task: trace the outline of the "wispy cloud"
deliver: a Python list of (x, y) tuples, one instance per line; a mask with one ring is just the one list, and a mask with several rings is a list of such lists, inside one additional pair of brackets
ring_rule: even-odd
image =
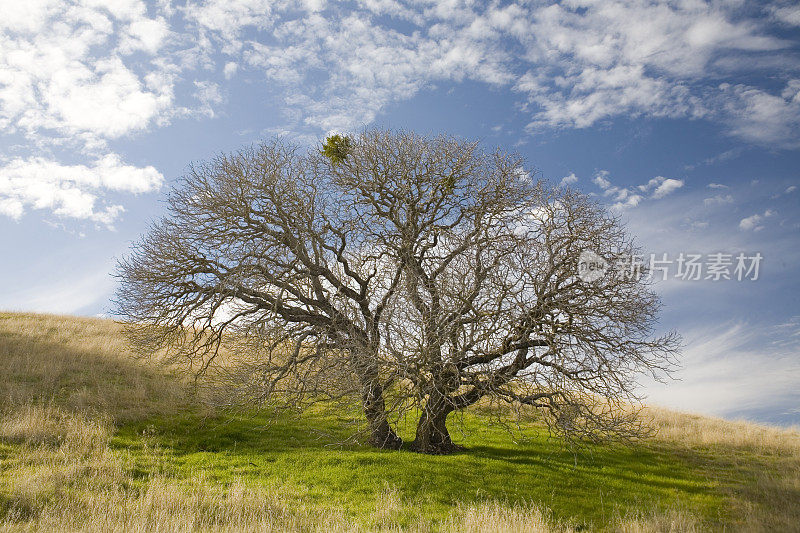
[(61, 279), (42, 282), (26, 287), (21, 287), (5, 291), (0, 296), (0, 308), (8, 310), (15, 310), (48, 313), (73, 314), (107, 301), (114, 288), (114, 282), (109, 273), (110, 265), (104, 265), (101, 269), (80, 275), (61, 275)]
[(717, 206), (726, 204), (730, 204), (734, 203), (734, 199), (732, 195), (729, 194), (725, 195), (716, 195), (712, 197), (705, 198), (702, 203), (706, 206)]
[(722, 102), (724, 113), (722, 118), (729, 127), (730, 134), (756, 144), (764, 146), (792, 149), (800, 147), (800, 140), (797, 134), (800, 129), (800, 79), (789, 79), (781, 92), (776, 94), (752, 86), (723, 84), (719, 87), (723, 92)]
[(791, 411), (800, 401), (800, 392), (797, 387), (800, 376), (800, 329), (797, 316), (787, 322), (775, 325), (766, 325), (747, 322), (725, 323), (699, 327), (685, 332), (685, 346), (681, 359), (681, 369), (674, 374), (677, 381), (670, 380), (665, 384), (649, 382), (643, 387), (649, 402), (683, 410), (721, 416), (768, 419), (776, 423), (786, 423), (797, 418)]

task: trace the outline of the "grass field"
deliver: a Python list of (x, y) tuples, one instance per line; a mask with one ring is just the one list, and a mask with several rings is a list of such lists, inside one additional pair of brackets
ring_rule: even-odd
[[(452, 427), (467, 451), (452, 456), (425, 456), (405, 451), (387, 452), (343, 442), (349, 433), (343, 416), (321, 410), (307, 414), (223, 413), (204, 405), (195, 386), (177, 374), (131, 359), (118, 325), (108, 320), (0, 313), (0, 530), (174, 531), (265, 530), (283, 531), (428, 530), (457, 531), (793, 531), (800, 525), (800, 433), (653, 409), (647, 411), (659, 435), (635, 446), (603, 445), (572, 452), (535, 423), (512, 435), (478, 411), (469, 412)], [(411, 423), (400, 432), (412, 435)]]

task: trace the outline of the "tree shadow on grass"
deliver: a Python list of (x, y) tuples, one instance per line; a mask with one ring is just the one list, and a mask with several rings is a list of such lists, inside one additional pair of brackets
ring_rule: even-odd
[[(253, 413), (249, 416), (206, 416), (180, 380), (127, 356), (122, 342), (96, 342), (100, 337), (120, 334), (113, 326), (98, 326), (88, 350), (67, 338), (85, 323), (71, 318), (43, 317), (48, 329), (10, 330), (0, 321), (0, 397), (6, 410), (31, 402), (52, 402), (59, 407), (92, 415), (100, 414), (122, 423), (111, 442), (112, 449), (130, 451), (138, 477), (145, 481), (155, 468), (166, 468), (178, 477), (201, 471), (222, 482), (238, 477), (262, 484), (282, 483), (303, 487), (306, 495), (323, 503), (342, 501), (345, 508), (359, 508), (385, 486), (394, 487), (406, 498), (419, 503), (420, 512), (445, 513), (455, 503), (486, 499), (545, 504), (561, 517), (580, 516), (595, 522), (616, 506), (624, 510), (648, 502), (667, 503), (680, 501), (710, 517), (721, 504), (720, 487), (745, 499), (769, 505), (800, 501), (800, 491), (781, 482), (778, 476), (760, 474), (777, 466), (735, 451), (725, 455), (686, 450), (671, 446), (593, 446), (577, 455), (533, 429), (533, 438), (515, 445), (506, 431), (495, 427), (477, 433), (467, 428), (466, 451), (452, 456), (425, 456), (407, 451), (393, 452), (343, 444), (351, 434), (336, 416)], [(800, 517), (797, 504), (783, 520)]]
[(135, 452), (156, 447), (178, 475), (200, 472), (222, 483), (237, 477), (264, 484), (287, 484), (302, 487), (307, 498), (323, 503), (339, 502), (343, 509), (358, 508), (367, 500), (375, 500), (377, 491), (386, 486), (394, 487), (426, 512), (443, 513), (457, 502), (467, 503), (483, 500), (499, 500), (509, 503), (541, 503), (551, 508), (561, 518), (579, 517), (598, 524), (614, 510), (641, 509), (642, 505), (661, 506), (678, 502), (707, 516), (715, 513), (721, 502), (713, 481), (703, 477), (684, 460), (663, 451), (621, 446), (596, 446), (577, 456), (542, 432), (523, 444), (514, 444), (503, 429), (489, 430), (478, 440), (468, 438), (466, 451), (448, 456), (428, 456), (406, 451), (384, 451), (356, 445), (341, 446), (346, 434), (335, 419), (321, 416), (261, 416), (257, 415), (204, 418), (197, 416), (163, 418), (124, 426), (113, 440), (114, 446)]

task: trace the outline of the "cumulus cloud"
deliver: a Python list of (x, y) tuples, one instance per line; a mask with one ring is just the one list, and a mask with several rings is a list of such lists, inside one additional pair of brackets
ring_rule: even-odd
[(199, 83), (190, 100), (178, 103), (175, 96), (187, 55), (195, 54), (184, 37), (179, 37), (168, 21), (174, 11), (164, 4), (148, 5), (142, 0), (107, 2), (99, 0), (33, 0), (4, 5), (0, 25), (0, 135), (10, 137), (15, 157), (0, 160), (0, 214), (19, 220), (28, 209), (43, 210), (66, 219), (89, 220), (109, 228), (124, 210), (123, 206), (105, 199), (112, 192), (135, 194), (158, 189), (164, 177), (150, 165), (140, 168), (125, 164), (109, 148), (109, 143), (167, 124), (177, 115), (213, 115), (211, 108), (222, 101), (214, 85)]
[[(108, 140), (143, 130), (163, 116), (173, 105), (172, 69), (155, 55), (161, 52), (169, 31), (164, 17), (148, 18), (144, 2), (134, 1), (109, 4), (94, 2), (78, 4), (55, 2), (26, 2), (24, 10), (19, 12), (14, 7), (10, 19), (5, 12), (0, 30), (0, 127), (38, 140), (50, 138), (63, 141), (81, 140), (92, 148)], [(137, 68), (124, 57), (139, 52), (136, 63), (145, 67)]]
[(578, 1), (532, 9), (529, 15), (531, 22), (527, 27), (528, 56), (536, 64), (517, 81), (516, 89), (526, 95), (535, 112), (531, 127), (537, 129), (544, 126), (585, 127), (618, 115), (640, 115), (696, 118), (734, 112), (735, 105), (726, 110), (719, 109), (728, 98), (722, 90), (707, 87), (702, 91), (696, 91), (697, 82), (708, 72), (718, 70), (721, 58), (787, 48), (789, 44), (779, 39), (762, 34), (752, 21), (734, 21), (734, 16), (723, 4), (693, 3), (667, 4), (635, 1), (598, 3)]
[(670, 178), (666, 178), (662, 176), (658, 176), (649, 180), (648, 183), (638, 186), (638, 189), (643, 192), (648, 193), (652, 191), (651, 198), (657, 199), (662, 198), (680, 188), (684, 185), (684, 181)]
[[(344, 130), (373, 120), (389, 103), (409, 98), (425, 87), (444, 81), (459, 82), (466, 79), (512, 88), (526, 99), (531, 131), (555, 127), (587, 127), (618, 116), (707, 117), (737, 123), (729, 132), (760, 144), (769, 136), (752, 132), (768, 123), (758, 111), (747, 113), (755, 105), (744, 87), (733, 92), (717, 84), (754, 54), (781, 53), (793, 44), (770, 34), (765, 23), (741, 19), (735, 6), (724, 3), (656, 3), (633, 0), (601, 3), (579, 0), (552, 5), (477, 5), (469, 2), (409, 3), (392, 0), (360, 0), (352, 10), (335, 4), (317, 5), (257, 0), (217, 1), (188, 4), (185, 17), (208, 42), (217, 42), (232, 62), (244, 62), (261, 70), (269, 81), (283, 83), (292, 89), (284, 104), (302, 124), (324, 130)], [(277, 39), (246, 38), (248, 28), (272, 33)], [(401, 32), (386, 17), (411, 25)], [(783, 10), (774, 15), (785, 18)]]
[(603, 196), (611, 198), (614, 203), (610, 206), (614, 210), (621, 210), (632, 207), (636, 207), (649, 194), (649, 199), (660, 199), (670, 194), (684, 185), (684, 181), (660, 176), (654, 177), (644, 184), (633, 187), (621, 187), (613, 185), (609, 178), (610, 172), (603, 170), (596, 173), (592, 181), (603, 190)]
[(761, 231), (764, 227), (761, 223), (767, 218), (776, 215), (775, 211), (771, 209), (767, 209), (763, 214), (755, 214), (745, 218), (740, 221), (739, 226), (740, 229), (746, 231)]
[[(142, 129), (168, 113), (174, 103), (174, 78), (176, 65), (216, 69), (229, 80), (242, 64), (254, 68), (269, 81), (286, 85), (285, 110), (301, 125), (323, 130), (345, 130), (373, 120), (388, 105), (441, 81), (473, 80), (514, 89), (526, 100), (533, 131), (543, 127), (587, 127), (616, 116), (693, 117), (718, 118), (728, 124), (730, 133), (756, 143), (792, 143), (798, 115), (798, 80), (790, 77), (780, 95), (740, 84), (716, 84), (757, 54), (780, 54), (793, 44), (772, 34), (766, 20), (742, 19), (735, 6), (724, 3), (656, 3), (634, 0), (599, 3), (580, 0), (551, 5), (479, 5), (467, 2), (410, 3), (393, 0), (363, 0), (347, 6), (320, 1), (228, 0), (192, 1), (178, 11), (184, 19), (173, 27), (167, 25), (175, 10), (159, 3), (148, 10), (137, 0), (106, 5), (92, 0), (77, 5), (42, 1), (26, 3), (25, 9), (11, 8), (5, 16), (8, 31), (2, 47), (11, 50), (2, 118), (30, 130), (45, 127), (114, 137)], [(136, 52), (162, 57), (145, 65), (161, 82), (152, 84), (120, 58)], [(29, 116), (20, 116), (33, 102), (30, 89), (43, 83), (51, 99)], [(795, 20), (796, 8), (766, 7), (773, 20), (785, 24)], [(88, 49), (105, 46), (107, 57), (87, 62)], [(106, 131), (97, 119), (108, 110), (115, 119)], [(191, 50), (177, 50), (165, 45), (179, 41), (196, 43)], [(65, 84), (48, 83), (55, 69)], [(94, 100), (102, 104), (90, 109), (85, 102)], [(394, 22), (399, 19), (407, 26), (401, 31)], [(48, 65), (43, 69), (29, 68), (31, 64)], [(787, 73), (798, 65), (787, 63)]]
[(680, 188), (684, 185), (684, 181), (669, 178), (667, 179), (663, 179), (653, 192), (652, 197), (657, 199), (662, 198), (667, 195)]
[[(243, 60), (249, 65), (261, 70), (269, 81), (283, 84), (288, 90), (284, 101), (288, 108), (301, 111), (303, 124), (326, 131), (350, 129), (372, 121), (387, 104), (412, 97), (425, 86), (440, 80), (460, 81), (470, 79), (497, 85), (508, 84), (514, 77), (505, 65), (509, 57), (489, 24), (471, 15), (466, 17), (474, 23), (458, 31), (446, 24), (436, 25), (408, 34), (376, 22), (373, 12), (341, 13), (331, 18), (312, 11), (301, 18), (276, 21), (274, 31), (279, 40), (274, 45), (253, 41), (241, 42), (230, 47), (243, 46)], [(364, 8), (383, 11), (385, 7), (369, 2)]]
[(226, 63), (223, 69), (224, 78), (230, 80), (236, 73), (238, 69), (238, 63), (230, 61)]
[(762, 215), (756, 214), (745, 218), (740, 221), (739, 226), (741, 230), (747, 230), (754, 229), (757, 225), (762, 219)]
[(270, 27), (273, 19), (272, 12), (273, 4), (272, 0), (212, 0), (205, 2), (188, 2), (185, 9), (186, 18), (203, 31), (216, 34), (222, 43), (223, 52), (234, 53), (243, 47), (239, 37), (245, 27), (252, 27), (263, 29)]
[[(731, 135), (755, 144), (790, 149), (800, 144), (800, 63), (791, 55), (794, 45), (780, 28), (794, 24), (797, 9), (783, 4), (762, 7), (762, 16), (746, 18), (734, 2), (571, 1), (549, 5), (536, 3), (404, 2), (397, 0), (359, 0), (348, 4), (311, 0), (191, 0), (178, 8), (165, 2), (78, 0), (33, 0), (4, 7), (0, 28), (0, 126), (6, 135), (23, 136), (38, 148), (76, 147), (88, 160), (109, 151), (110, 142), (166, 125), (178, 117), (197, 119), (217, 116), (226, 102), (220, 82), (249, 75), (274, 98), (288, 123), (273, 126), (306, 135), (350, 130), (376, 120), (387, 107), (431, 87), (470, 81), (509, 91), (528, 118), (528, 130), (589, 127), (621, 117), (676, 117), (715, 120)], [(665, 179), (647, 190), (603, 187), (604, 193), (622, 207), (665, 196), (684, 185), (680, 179)], [(781, 66), (768, 87), (758, 85), (756, 77), (742, 77), (768, 59)], [(4, 203), (4, 213), (19, 213), (18, 203)]]
[(562, 178), (559, 183), (559, 187), (565, 187), (578, 182), (579, 180), (577, 176), (573, 173), (570, 173), (570, 174)]
[(125, 164), (116, 154), (109, 154), (98, 159), (90, 166), (82, 165), (65, 165), (58, 162), (37, 157), (7, 161), (0, 166), (0, 213), (15, 219), (21, 218), (27, 209), (43, 209), (51, 211), (58, 217), (89, 220), (110, 227), (125, 209), (120, 205), (106, 205), (99, 201), (99, 195), (106, 191), (124, 192), (138, 194), (158, 190), (163, 184), (164, 177), (152, 166), (141, 168)]
[[(184, 19), (179, 31), (166, 25), (172, 8), (145, 9), (143, 3), (133, 0), (101, 8), (100, 2), (87, 2), (79, 6), (34, 1), (24, 10), (10, 9), (8, 26), (37, 37), (7, 42), (21, 50), (46, 50), (57, 42), (73, 41), (74, 60), (90, 70), (72, 74), (81, 79), (95, 76), (102, 85), (113, 84), (83, 61), (86, 46), (116, 42), (115, 52), (157, 54), (173, 33), (184, 33), (184, 40), (196, 42), (194, 61), (213, 68), (214, 56), (225, 56), (221, 69), (229, 79), (241, 63), (259, 68), (267, 79), (292, 86), (284, 103), (304, 124), (324, 130), (345, 129), (373, 120), (387, 104), (409, 98), (434, 82), (472, 80), (514, 88), (527, 99), (532, 127), (585, 127), (619, 115), (689, 117), (720, 116), (731, 122), (731, 133), (758, 142), (769, 142), (794, 125), (788, 118), (768, 132), (762, 132), (782, 110), (796, 111), (794, 80), (787, 80), (787, 94), (775, 95), (754, 87), (710, 84), (728, 74), (722, 60), (747, 54), (778, 53), (792, 44), (769, 33), (766, 23), (740, 19), (735, 8), (724, 3), (653, 3), (634, 0), (600, 3), (579, 0), (553, 5), (475, 5), (471, 3), (408, 3), (391, 0), (363, 0), (349, 7), (318, 1), (298, 2), (257, 0), (190, 2), (180, 11)], [(110, 57), (106, 68), (115, 70), (122, 88), (138, 98), (138, 121), (114, 121), (118, 129), (111, 135), (141, 128), (171, 104), (173, 93), (134, 83)], [(790, 22), (796, 14), (794, 8), (768, 8), (775, 21)], [(54, 107), (48, 121), (67, 128), (79, 113), (66, 118)], [(56, 17), (69, 23), (55, 26), (50, 39), (40, 30)], [(402, 32), (385, 17), (412, 25)], [(77, 122), (77, 130), (97, 125)]]
[(158, 53), (169, 32), (168, 25), (165, 19), (161, 17), (154, 19), (149, 19), (140, 17), (130, 23), (122, 34), (119, 45), (120, 52), (127, 55), (138, 51), (142, 51), (150, 55), (154, 55)]
[(638, 206), (642, 199), (641, 195), (631, 193), (626, 189), (622, 189), (617, 195), (616, 199), (617, 201), (610, 207), (614, 210), (621, 210), (627, 208), (634, 207)]
[(607, 178), (609, 175), (609, 171), (601, 170), (595, 175), (592, 181), (599, 187), (602, 189), (607, 189), (611, 187), (611, 183)]

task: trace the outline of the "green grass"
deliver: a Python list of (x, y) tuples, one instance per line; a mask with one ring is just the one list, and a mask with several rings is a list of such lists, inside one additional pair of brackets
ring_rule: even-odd
[[(187, 499), (200, 489), (208, 500), (197, 500), (197, 510), (218, 500), (220, 490), (245, 484), (255, 495), (275, 495), (291, 509), (333, 510), (371, 530), (387, 516), (381, 506), (394, 505), (388, 523), (425, 530), (443, 523), (459, 508), (483, 502), (499, 502), (511, 509), (517, 503), (551, 510), (554, 519), (591, 530), (615, 529), (621, 517), (679, 509), (711, 530), (789, 530), (800, 521), (800, 436), (795, 432), (662, 411), (654, 412), (661, 436), (633, 445), (593, 445), (573, 451), (533, 421), (512, 435), (484, 411), (474, 410), (450, 421), (451, 434), (467, 451), (449, 456), (426, 456), (407, 451), (382, 451), (356, 444), (342, 444), (351, 436), (350, 413), (319, 409), (302, 414), (226, 413), (202, 406), (195, 390), (179, 376), (131, 357), (118, 326), (110, 321), (36, 315), (0, 314), (0, 531), (4, 523), (40, 525), (36, 520), (52, 519), (55, 531), (63, 518), (81, 524), (80, 508), (96, 494), (93, 523), (101, 524), (105, 501), (117, 501), (140, 513), (141, 523), (157, 528), (163, 515), (151, 517), (137, 507), (148, 488), (164, 479), (186, 489)], [(164, 489), (165, 506), (176, 520), (191, 520), (196, 508), (180, 513), (186, 501)], [(70, 448), (57, 439), (70, 430), (84, 445)], [(406, 441), (413, 437), (413, 420), (411, 416), (397, 428)], [(91, 440), (97, 431), (106, 432), (99, 449)], [(303, 518), (303, 524), (319, 524), (319, 514)], [(8, 513), (19, 508), (30, 514), (15, 518)], [(105, 420), (101, 429), (92, 429), (92, 420)], [(227, 503), (233, 511), (251, 504)], [(253, 516), (266, 517), (271, 511), (260, 510)]]
[(497, 499), (509, 503), (539, 503), (549, 507), (557, 518), (593, 526), (603, 526), (615, 511), (623, 514), (644, 508), (682, 506), (714, 522), (725, 504), (717, 483), (694, 468), (691, 459), (655, 446), (594, 446), (573, 453), (535, 424), (527, 428), (525, 441), (515, 444), (507, 430), (487, 426), (487, 420), (476, 414), (467, 414), (459, 424), (467, 436), (461, 442), (468, 450), (451, 456), (426, 456), (407, 451), (394, 452), (339, 444), (348, 436), (341, 422), (328, 415), (308, 412), (302, 416), (218, 416), (209, 418), (187, 415), (146, 420), (122, 426), (112, 440), (113, 448), (130, 454), (141, 473), (158, 470), (177, 479), (191, 480), (201, 472), (208, 482), (225, 485), (237, 480), (276, 488), (303, 505), (334, 506), (355, 520), (366, 521), (387, 486), (414, 505), (408, 508), (408, 519), (418, 512), (436, 521), (444, 519), (455, 504)]

